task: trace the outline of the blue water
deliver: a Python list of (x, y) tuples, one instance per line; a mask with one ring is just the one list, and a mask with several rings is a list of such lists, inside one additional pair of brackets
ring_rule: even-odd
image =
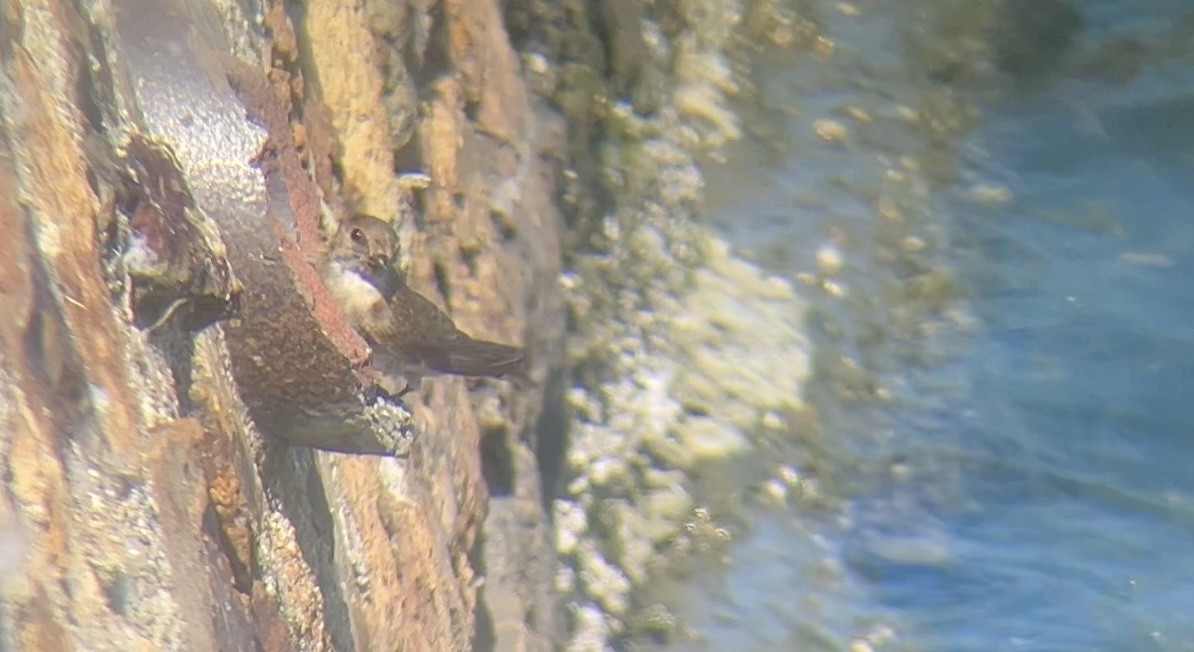
[[(881, 347), (871, 366), (897, 399), (888, 405), (841, 405), (826, 391), (811, 390), (833, 450), (825, 485), (842, 503), (826, 513), (762, 513), (731, 554), (729, 570), (681, 611), (703, 635), (694, 650), (844, 649), (866, 638), (875, 649), (1085, 651), (1194, 650), (1194, 60), (1179, 49), (1148, 61), (1140, 75), (1122, 84), (1060, 75), (1028, 92), (976, 94), (983, 118), (960, 144), (962, 178), (933, 188), (933, 214), (919, 229), (950, 248), (931, 262), (948, 265), (960, 291), (958, 307), (970, 317), (953, 338)], [(805, 62), (777, 73), (804, 110), (781, 131), (796, 142), (791, 157), (739, 181), (739, 195), (713, 210), (715, 223), (744, 251), (758, 253), (787, 228), (791, 245), (777, 253), (805, 263), (828, 232), (846, 232), (855, 243), (844, 274), (856, 299), (852, 309), (822, 298), (813, 299), (845, 335), (822, 345), (865, 360), (867, 353), (848, 341), (884, 315), (884, 267), (873, 262), (882, 243), (858, 244), (885, 228), (862, 210), (857, 189), (877, 180), (891, 161), (818, 147), (807, 138), (811, 121), (842, 100), (838, 86)], [(1085, 14), (1087, 45), (1127, 34), (1165, 34), (1188, 10), (1180, 2), (1101, 0), (1072, 4)], [(890, 65), (894, 30), (829, 22), (841, 51)], [(965, 199), (974, 181), (1002, 184), (1013, 199), (990, 206)], [(887, 154), (907, 142), (898, 135), (870, 134)], [(899, 98), (898, 79), (875, 96)], [(866, 106), (866, 93), (844, 99)], [(940, 355), (912, 355), (917, 345)]]
[(879, 602), (899, 609), (918, 631), (935, 639), (934, 650), (1194, 650), (1194, 313), (1194, 86), (1167, 97), (1134, 103), (1135, 87), (1123, 89), (1121, 103), (1076, 119), (1073, 105), (1060, 96), (1035, 99), (1031, 106), (991, 113), (974, 141), (1007, 176), (1016, 199), (1005, 207), (957, 220), (973, 259), (959, 270), (984, 330), (960, 363), (972, 391), (971, 414), (959, 421), (956, 456), (963, 470), (958, 488), (973, 507), (939, 513), (951, 554), (947, 564), (929, 567), (889, 563), (861, 551), (854, 560), (876, 588)]

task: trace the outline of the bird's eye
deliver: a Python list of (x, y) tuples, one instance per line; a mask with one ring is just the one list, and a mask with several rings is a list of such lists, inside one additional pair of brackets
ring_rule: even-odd
[(350, 232), (350, 238), (353, 242), (357, 243), (361, 243), (365, 241), (365, 235), (363, 231), (359, 228), (353, 228)]

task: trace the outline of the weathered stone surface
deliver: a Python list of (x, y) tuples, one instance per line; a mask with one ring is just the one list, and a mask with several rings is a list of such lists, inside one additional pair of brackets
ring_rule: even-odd
[[(649, 590), (692, 561), (692, 552), (720, 538), (700, 497), (738, 494), (718, 483), (722, 466), (755, 454), (759, 422), (800, 406), (799, 387), (807, 371), (806, 342), (792, 323), (800, 323), (801, 303), (787, 284), (739, 261), (700, 222), (705, 189), (700, 160), (716, 156), (747, 129), (734, 104), (752, 91), (733, 53), (760, 43), (793, 48), (801, 38), (816, 42), (815, 24), (801, 18), (799, 3), (698, 0), (659, 2), (557, 0), (510, 0), (504, 6), (531, 85), (561, 109), (569, 125), (561, 196), (567, 219), (565, 289), (570, 316), (568, 363), (575, 377), (564, 398), (571, 419), (568, 445), (557, 461), (562, 486), (554, 496), (555, 546), (561, 562), (556, 580), (569, 616), (567, 649), (589, 651), (651, 644), (683, 631)], [(775, 394), (756, 390), (759, 383), (777, 388)], [(786, 325), (780, 328), (758, 328), (757, 323)]]
[[(554, 146), (562, 129), (529, 101), (495, 0), (383, 2), (308, 3), (290, 15), (282, 3), (266, 3), (259, 21), (236, 4), (196, 2), (17, 0), (0, 8), (0, 342), (0, 531), (16, 526), (30, 544), (24, 564), (0, 591), (0, 650), (380, 650), (549, 649), (559, 633), (549, 583), (554, 569), (534, 457), (546, 378), (559, 379), (564, 324), (557, 286), (561, 258), (552, 179), (541, 152)], [(480, 337), (528, 344), (538, 388), (434, 378), (402, 407), (369, 393), (364, 343), (345, 326), (308, 263), (320, 247), (320, 220), (344, 213), (347, 204), (399, 221), (413, 285), (448, 306), (461, 327)], [(407, 458), (342, 455), (295, 446), (291, 440), (366, 450), (354, 433), (390, 427), (398, 439), (417, 431)], [(431, 173), (418, 218), (402, 207), (411, 192), (396, 178), (396, 160)], [(502, 507), (486, 522), (491, 486)]]

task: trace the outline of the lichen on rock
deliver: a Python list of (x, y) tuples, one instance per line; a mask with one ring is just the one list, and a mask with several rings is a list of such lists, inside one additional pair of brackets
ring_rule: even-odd
[[(799, 328), (803, 305), (789, 284), (736, 257), (699, 222), (704, 186), (700, 160), (742, 136), (743, 128), (732, 102), (750, 88), (733, 63), (744, 30), (775, 31), (796, 21), (790, 14), (763, 16), (780, 8), (717, 0), (685, 0), (647, 5), (615, 1), (592, 13), (582, 4), (531, 1), (510, 3), (508, 20), (534, 86), (555, 101), (569, 120), (570, 138), (565, 200), (571, 221), (566, 252), (569, 268), (562, 280), (573, 326), (567, 354), (575, 382), (565, 396), (573, 418), (556, 512), (557, 548), (563, 563), (557, 579), (571, 606), (571, 650), (601, 649), (628, 635), (643, 587), (670, 567), (669, 552), (685, 549), (684, 541), (700, 534), (688, 527), (701, 509), (700, 487), (692, 479), (701, 468), (747, 454), (756, 446), (760, 421), (802, 408), (801, 385), (808, 373), (808, 344)], [(628, 50), (640, 59), (631, 67), (624, 62)]]

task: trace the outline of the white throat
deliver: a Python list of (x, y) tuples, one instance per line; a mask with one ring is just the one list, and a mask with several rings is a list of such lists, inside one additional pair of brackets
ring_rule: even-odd
[(349, 320), (355, 326), (363, 322), (377, 303), (384, 302), (384, 298), (378, 290), (358, 273), (345, 267), (342, 263), (330, 260), (323, 276), (325, 285)]

